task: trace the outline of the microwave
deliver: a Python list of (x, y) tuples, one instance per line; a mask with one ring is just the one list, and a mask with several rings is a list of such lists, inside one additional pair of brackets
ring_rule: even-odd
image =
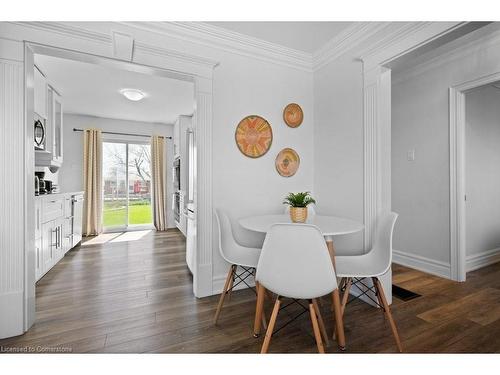
[(44, 150), (45, 148), (46, 131), (45, 124), (45, 120), (40, 118), (35, 118), (34, 123), (34, 144), (35, 150)]

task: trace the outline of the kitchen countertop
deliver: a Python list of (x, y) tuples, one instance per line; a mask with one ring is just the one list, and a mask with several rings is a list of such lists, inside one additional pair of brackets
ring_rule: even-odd
[(84, 191), (75, 191), (71, 192), (62, 192), (47, 194), (42, 194), (34, 197), (37, 199), (42, 199), (55, 198), (67, 196), (78, 195), (83, 195), (84, 193)]

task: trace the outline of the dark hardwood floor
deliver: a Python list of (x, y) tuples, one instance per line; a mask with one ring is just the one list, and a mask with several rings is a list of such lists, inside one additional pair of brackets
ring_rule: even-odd
[[(255, 295), (249, 290), (235, 291), (224, 307), (217, 327), (213, 325), (212, 320), (219, 296), (197, 299), (192, 294), (192, 278), (185, 264), (184, 238), (177, 230), (164, 233), (151, 232), (138, 239), (120, 242), (126, 237), (117, 237), (108, 242), (100, 244), (94, 239), (73, 250), (37, 283), (37, 319), (35, 325), (24, 335), (0, 341), (0, 351), (7, 351), (11, 348), (29, 347), (38, 352), (54, 352), (140, 353), (144, 352), (181, 353), (217, 352), (258, 353), (263, 340), (252, 338), (252, 330)], [(418, 293), (422, 296), (406, 302), (395, 299), (392, 308), (405, 351), (418, 353), (467, 352), (500, 352), (500, 263), (469, 273), (467, 283), (457, 283), (400, 266), (394, 265), (394, 283)], [(345, 318), (347, 353), (397, 352), (388, 324), (380, 311), (361, 302), (354, 302), (347, 307)], [(307, 314), (272, 337), (270, 352), (316, 352), (316, 346)], [(323, 303), (322, 312), (329, 333), (333, 328), (329, 303)], [(329, 352), (337, 352), (336, 344), (330, 340)], [(287, 312), (282, 312), (277, 324), (287, 318)], [(272, 304), (268, 301), (265, 310), (270, 313)], [(124, 235), (138, 238), (141, 233)]]

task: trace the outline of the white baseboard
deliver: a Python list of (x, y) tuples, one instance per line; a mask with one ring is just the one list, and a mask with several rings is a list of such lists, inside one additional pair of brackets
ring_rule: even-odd
[(498, 248), (471, 255), (466, 257), (466, 272), (473, 271), (500, 261), (500, 248)]
[[(214, 276), (213, 281), (213, 295), (219, 294), (222, 292), (227, 276), (227, 274), (222, 275)], [(245, 281), (251, 286), (255, 286), (255, 281), (253, 276), (249, 276)], [(246, 285), (242, 282), (234, 288), (234, 290), (238, 290), (247, 288), (247, 285)], [(236, 279), (235, 284), (237, 281)]]
[(397, 250), (393, 250), (393, 262), (397, 264), (416, 269), (420, 271), (424, 272), (445, 278), (451, 279), (451, 267), (448, 263), (431, 259), (417, 255), (404, 252)]

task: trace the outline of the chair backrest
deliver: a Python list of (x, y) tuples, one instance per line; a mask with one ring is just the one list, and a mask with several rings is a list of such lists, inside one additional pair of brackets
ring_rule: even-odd
[(328, 294), (337, 288), (337, 280), (331, 259), (323, 236), (316, 226), (305, 224), (274, 224), (267, 233), (257, 267), (256, 280), (260, 282), (264, 287), (281, 296), (300, 299), (310, 299)]
[(380, 219), (377, 228), (374, 244), (370, 252), (373, 256), (374, 264), (372, 264), (373, 269), (379, 270), (381, 274), (386, 272), (390, 268), (392, 261), (392, 245), (393, 233), (398, 214), (393, 212), (383, 215)]
[[(316, 215), (316, 212), (314, 207), (312, 204), (307, 206), (308, 210), (308, 215)], [(290, 212), (290, 206), (288, 205), (286, 205), (284, 209), (284, 213), (287, 214)]]
[(234, 254), (235, 250), (239, 248), (240, 246), (234, 238), (232, 231), (232, 227), (231, 222), (227, 214), (223, 211), (219, 209), (214, 210), (218, 226), (219, 244), (219, 250), (221, 255), (223, 259), (232, 264), (238, 263), (234, 260), (237, 258), (237, 254)]

